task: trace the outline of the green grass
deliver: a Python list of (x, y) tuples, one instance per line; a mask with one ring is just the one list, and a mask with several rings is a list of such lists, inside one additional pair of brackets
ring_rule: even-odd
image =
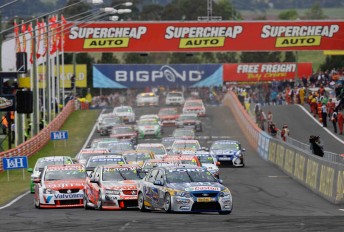
[[(63, 126), (60, 130), (68, 130), (69, 138), (66, 142), (66, 146), (64, 141), (59, 141), (55, 142), (51, 141), (41, 150), (32, 156), (29, 160), (29, 167), (34, 167), (35, 164), (38, 158), (49, 156), (59, 156), (68, 155), (73, 158), (82, 147), (84, 144), (100, 112), (99, 110), (80, 110), (72, 113)], [(24, 192), (29, 191), (30, 179), (30, 174), (25, 169), (24, 172), (25, 176), (23, 180), (23, 170), (13, 170), (9, 172), (9, 182), (7, 179), (7, 172), (0, 173), (0, 205), (4, 205), (12, 199)]]

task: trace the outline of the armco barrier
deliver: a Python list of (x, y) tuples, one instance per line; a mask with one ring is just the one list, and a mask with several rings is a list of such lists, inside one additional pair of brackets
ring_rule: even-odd
[(50, 132), (53, 131), (59, 130), (62, 126), (63, 124), (69, 116), (74, 110), (74, 101), (69, 101), (67, 105), (64, 108), (62, 112), (58, 114), (56, 118), (47, 126), (35, 136), (30, 139), (24, 143), (10, 150), (3, 152), (0, 153), (0, 171), (3, 171), (3, 167), (2, 160), (1, 158), (5, 157), (24, 156), (30, 157), (38, 151), (45, 145), (49, 142), (50, 138)]
[(335, 162), (313, 155), (308, 151), (296, 146), (284, 142), (271, 137), (263, 131), (258, 128), (246, 112), (238, 100), (235, 94), (230, 91), (224, 99), (224, 105), (229, 107), (248, 140), (258, 152), (262, 158), (276, 165), (288, 175), (315, 193), (321, 196), (331, 202), (337, 204), (344, 204), (344, 164)]

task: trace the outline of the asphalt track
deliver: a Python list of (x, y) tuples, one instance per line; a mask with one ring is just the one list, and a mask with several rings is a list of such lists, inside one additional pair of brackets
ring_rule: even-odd
[[(230, 187), (233, 196), (234, 208), (232, 214), (224, 216), (213, 213), (191, 214), (169, 214), (161, 212), (141, 213), (137, 209), (118, 211), (102, 211), (92, 210), (86, 211), (82, 208), (76, 209), (35, 209), (33, 203), (33, 195), (27, 195), (11, 206), (0, 211), (0, 231), (101, 231), (105, 230), (112, 231), (289, 231), (343, 231), (344, 225), (344, 206), (334, 205), (319, 197), (287, 176), (276, 167), (262, 160), (254, 150), (249, 145), (228, 108), (220, 107), (207, 107), (208, 117), (204, 118), (204, 130), (200, 135), (207, 139), (202, 141), (203, 146), (210, 143), (214, 136), (214, 140), (222, 136), (228, 136), (233, 139), (239, 140), (246, 149), (246, 167), (242, 168), (223, 167), (220, 174), (226, 186)], [(136, 110), (137, 114), (157, 112), (158, 108), (141, 108)], [(173, 128), (168, 128), (166, 134), (171, 132)], [(296, 129), (292, 129), (292, 134), (297, 133)], [(285, 110), (281, 107), (280, 111)]]

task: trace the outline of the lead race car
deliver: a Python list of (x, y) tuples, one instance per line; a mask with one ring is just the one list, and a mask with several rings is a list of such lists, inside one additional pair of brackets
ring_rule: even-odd
[(77, 164), (70, 164), (68, 165), (50, 165), (46, 166), (39, 179), (34, 179), (35, 187), (34, 204), (36, 208), (60, 208), (81, 207), (83, 206), (84, 190), (83, 191), (86, 177), (86, 173), (83, 165)]
[(138, 183), (138, 206), (141, 211), (159, 210), (163, 210), (166, 212), (217, 212), (220, 214), (231, 214), (233, 205), (231, 193), (229, 189), (221, 184), (206, 168), (191, 166), (168, 166), (164, 167), (158, 167), (154, 168), (147, 174), (143, 180)]

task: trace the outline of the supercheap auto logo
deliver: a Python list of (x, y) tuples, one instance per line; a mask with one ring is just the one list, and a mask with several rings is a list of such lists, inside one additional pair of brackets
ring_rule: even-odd
[(111, 27), (107, 28), (85, 27), (79, 27), (75, 26), (70, 29), (69, 39), (73, 40), (80, 39), (84, 39), (83, 49), (87, 49), (108, 48), (125, 48), (129, 46), (130, 39), (140, 39), (147, 32), (147, 28), (143, 26), (135, 27)]
[(170, 26), (166, 28), (165, 39), (169, 40), (172, 39), (180, 39), (179, 48), (183, 49), (198, 48), (206, 48), (223, 47), (225, 43), (226, 38), (230, 38), (234, 39), (243, 32), (243, 27), (241, 26), (226, 27), (222, 26), (215, 27), (180, 27)]
[(280, 26), (264, 25), (262, 29), (261, 38), (265, 39), (268, 38), (276, 38), (275, 47), (280, 48), (293, 47), (316, 46), (320, 46), (322, 37), (332, 38), (340, 29), (339, 25), (333, 24), (334, 25), (318, 26), (320, 25), (314, 26)]

